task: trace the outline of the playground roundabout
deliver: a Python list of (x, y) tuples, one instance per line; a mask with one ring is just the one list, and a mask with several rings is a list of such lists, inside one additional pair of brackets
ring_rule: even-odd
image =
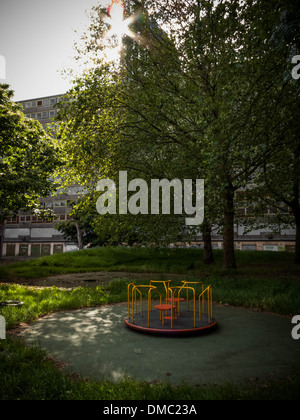
[[(131, 283), (128, 286), (128, 316), (125, 320), (125, 325), (133, 330), (150, 334), (180, 336), (190, 334), (196, 335), (212, 329), (216, 327), (218, 321), (213, 317), (212, 288), (210, 284), (206, 289), (203, 282), (192, 282), (182, 281), (181, 286), (171, 286), (172, 280), (151, 280), (148, 284), (138, 285)], [(146, 296), (147, 310), (143, 309), (143, 298)], [(153, 295), (159, 296), (159, 301), (153, 304)], [(196, 303), (200, 305), (198, 309)]]
[[(140, 285), (136, 289), (133, 281), (128, 289), (128, 302), (57, 313), (45, 317), (20, 330), (19, 335), (27, 344), (40, 346), (52, 357), (60, 361), (64, 368), (81, 376), (98, 380), (108, 379), (117, 382), (126, 377), (151, 383), (164, 382), (175, 384), (185, 383), (194, 385), (227, 383), (246, 384), (253, 381), (261, 383), (271, 378), (282, 378), (288, 376), (294, 368), (300, 364), (300, 343), (291, 337), (292, 326), (290, 318), (248, 309), (214, 304), (211, 298), (211, 289), (200, 286), (200, 294), (194, 295), (193, 291), (194, 285), (185, 284), (177, 289), (167, 286), (169, 295), (160, 297), (154, 288), (160, 290), (157, 284), (146, 283), (143, 291)], [(188, 329), (192, 330), (192, 334), (182, 334), (181, 319), (187, 316)], [(162, 305), (168, 305), (166, 313)]]

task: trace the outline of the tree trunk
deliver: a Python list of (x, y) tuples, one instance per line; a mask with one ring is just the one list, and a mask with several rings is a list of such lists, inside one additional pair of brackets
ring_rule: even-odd
[(202, 237), (203, 235), (204, 249), (204, 253), (203, 260), (204, 264), (209, 265), (213, 264), (214, 262), (214, 258), (212, 246), (211, 237), (211, 224), (207, 221), (205, 219), (201, 227)]
[(227, 186), (225, 192), (225, 198), (224, 221), (223, 243), (224, 247), (224, 269), (237, 269), (235, 254), (234, 245), (234, 190), (232, 186)]
[(299, 208), (293, 213), (295, 214), (296, 230), (296, 238), (295, 255), (295, 262), (296, 264), (300, 264), (300, 208)]
[(80, 229), (79, 224), (77, 221), (74, 221), (75, 227), (76, 225), (77, 234), (78, 246), (81, 251), (83, 248), (83, 230)]
[(300, 146), (298, 146), (295, 152), (294, 178), (294, 199), (292, 205), (292, 209), (294, 214), (296, 226), (296, 236), (295, 257), (295, 262), (296, 264), (300, 264), (300, 199), (299, 195), (300, 189), (300, 164)]

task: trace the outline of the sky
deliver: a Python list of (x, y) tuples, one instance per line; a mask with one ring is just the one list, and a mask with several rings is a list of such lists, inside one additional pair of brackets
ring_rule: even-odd
[[(70, 81), (64, 79), (61, 73), (64, 69), (76, 66), (76, 62), (73, 58), (75, 54), (74, 47), (74, 42), (79, 40), (79, 36), (88, 28), (89, 20), (85, 11), (89, 12), (93, 6), (108, 0), (0, 0), (0, 83), (8, 83), (15, 92), (14, 100), (17, 101), (65, 93), (70, 87)], [(78, 30), (78, 35), (73, 31)]]

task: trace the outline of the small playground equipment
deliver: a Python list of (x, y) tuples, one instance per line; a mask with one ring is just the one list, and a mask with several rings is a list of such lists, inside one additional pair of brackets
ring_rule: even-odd
[(125, 325), (130, 328), (141, 332), (168, 335), (197, 334), (211, 329), (217, 325), (217, 322), (213, 316), (212, 293), (212, 288), (210, 284), (206, 289), (202, 282), (182, 281), (182, 285), (171, 286), (172, 280), (160, 281), (151, 280), (148, 285), (138, 285), (132, 282), (128, 286), (128, 316), (125, 320)]

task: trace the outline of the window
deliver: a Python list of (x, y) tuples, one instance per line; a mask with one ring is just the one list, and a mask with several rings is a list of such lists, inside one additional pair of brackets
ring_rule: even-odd
[(253, 208), (251, 207), (249, 207), (246, 209), (247, 215), (252, 216), (253, 214)]
[(42, 106), (43, 105), (43, 101), (41, 100), (37, 102), (37, 106)]
[(50, 105), (50, 100), (48, 99), (44, 99), (43, 102), (43, 106), (45, 107), (49, 107)]
[(66, 205), (66, 201), (64, 200), (60, 200), (62, 201), (55, 201), (55, 207), (65, 207)]
[(23, 222), (30, 222), (31, 220), (31, 216), (20, 216), (20, 221)]
[(50, 111), (50, 118), (52, 118), (56, 117), (57, 113), (57, 111)]
[(53, 254), (63, 253), (63, 245), (56, 244), (58, 245), (54, 245), (53, 250)]
[(257, 251), (257, 245), (252, 245), (248, 244), (250, 245), (243, 244), (242, 246), (242, 250), (245, 251)]
[(37, 107), (36, 106), (36, 101), (32, 101), (30, 102), (26, 102), (25, 104), (25, 108)]
[(37, 113), (37, 119), (44, 119), (49, 118), (49, 112), (44, 112), (40, 113)]
[(37, 257), (41, 256), (41, 246), (38, 244), (32, 244), (31, 247), (31, 256), (33, 257)]
[(6, 250), (6, 256), (10, 257), (14, 257), (15, 255), (15, 244), (8, 244)]
[(36, 118), (36, 114), (32, 114), (31, 113), (30, 118)]
[(51, 251), (51, 247), (50, 244), (42, 244), (41, 247), (41, 256), (45, 256), (50, 255)]
[(18, 217), (7, 217), (6, 222), (6, 224), (18, 224), (19, 220), (18, 221)]
[(45, 208), (48, 209), (52, 209), (53, 207), (53, 202), (45, 202), (44, 205), (45, 203)]
[(55, 98), (53, 98), (49, 100), (50, 104), (50, 106), (54, 106), (57, 102), (57, 99)]
[(24, 257), (26, 256), (27, 258), (28, 254), (28, 244), (23, 244), (19, 246), (19, 256), (24, 256)]
[(270, 207), (269, 210), (269, 214), (277, 214), (278, 212), (277, 208), (275, 207)]
[(34, 216), (32, 216), (32, 223), (43, 223), (43, 218)]

